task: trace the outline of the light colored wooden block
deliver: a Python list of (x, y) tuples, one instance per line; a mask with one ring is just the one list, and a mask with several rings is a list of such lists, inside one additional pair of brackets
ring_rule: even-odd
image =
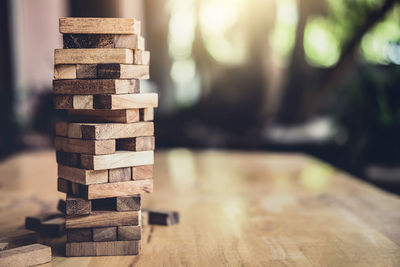
[(127, 181), (131, 180), (131, 170), (130, 166), (125, 168), (109, 169), (109, 182), (118, 182)]
[(76, 73), (76, 65), (55, 65), (54, 68), (54, 79), (75, 79), (77, 78)]
[(68, 110), (69, 119), (72, 121), (83, 122), (88, 122), (97, 123), (101, 122), (116, 123), (130, 123), (139, 121), (139, 109), (126, 109), (124, 110)]
[(112, 95), (94, 95), (94, 102), (93, 106), (97, 109), (132, 109), (152, 107), (157, 107), (158, 103), (158, 94), (154, 93), (142, 93), (138, 94), (134, 94)]
[(135, 240), (139, 240), (141, 239), (142, 229), (140, 225), (136, 226), (119, 226), (117, 230), (118, 232), (118, 240), (121, 241)]
[(140, 136), (149, 136), (154, 135), (154, 122), (137, 122), (133, 123), (127, 123), (93, 124), (86, 124), (82, 123), (81, 125), (82, 139), (94, 139), (98, 140), (107, 139), (113, 139), (133, 137)]
[(93, 241), (97, 242), (106, 241), (116, 241), (117, 239), (117, 227), (101, 227), (97, 228), (93, 228), (92, 230), (93, 234)]
[(125, 212), (109, 211), (92, 211), (90, 215), (82, 216), (78, 216), (66, 215), (66, 229), (79, 228), (84, 228), (105, 227), (127, 225), (138, 225), (140, 211), (129, 211)]
[(125, 94), (140, 93), (139, 81), (132, 79), (125, 80), (109, 79), (98, 79), (86, 80), (83, 79), (79, 80), (53, 80), (53, 94), (77, 95), (116, 94)]
[(37, 233), (34, 231), (23, 229), (19, 229), (17, 230), (5, 232), (0, 236), (0, 242), (4, 242), (8, 243), (8, 249), (12, 248), (25, 245), (32, 244), (37, 242)]
[(149, 51), (137, 50), (138, 49), (134, 50), (133, 64), (140, 65), (149, 65), (150, 63), (150, 53)]
[(81, 154), (81, 167), (86, 169), (97, 170), (120, 168), (133, 166), (148, 165), (154, 163), (154, 151), (138, 151), (140, 152), (132, 151), (117, 151), (113, 154), (105, 155), (93, 155)]
[(51, 248), (47, 246), (39, 244), (31, 244), (33, 245), (24, 246), (6, 250), (0, 252), (0, 266), (13, 266), (17, 267), (30, 266), (47, 263), (51, 261)]
[(97, 64), (78, 64), (76, 68), (76, 78), (79, 79), (96, 79), (97, 77)]
[(73, 18), (59, 18), (59, 27), (60, 33), (69, 34), (135, 34), (140, 35), (140, 21), (132, 18)]
[(145, 42), (143, 37), (138, 35), (114, 35), (113, 38), (113, 44), (115, 48), (125, 48), (143, 50), (145, 49)]
[(96, 256), (109, 256), (132, 255), (138, 255), (140, 248), (140, 240), (134, 240), (130, 241), (117, 241), (95, 242), (82, 242), (66, 243), (66, 256), (69, 257)]
[(140, 62), (145, 64), (147, 59), (147, 54), (143, 54), (135, 51), (142, 51), (122, 48), (93, 48), (91, 49), (55, 49), (54, 60), (54, 64), (92, 64), (109, 63), (134, 64), (134, 54), (141, 54), (135, 56), (135, 62)]
[(140, 210), (141, 206), (141, 199), (140, 195), (136, 195), (138, 196), (120, 197), (116, 197), (116, 210), (119, 211), (136, 211)]
[(68, 135), (68, 131), (69, 123), (67, 122), (56, 122), (55, 127), (55, 129), (56, 135), (61, 136), (66, 136)]
[(149, 65), (136, 65), (116, 64), (97, 64), (97, 77), (101, 79), (149, 79)]
[(86, 140), (70, 138), (62, 137), (56, 137), (54, 144), (56, 150), (61, 151), (75, 153), (91, 154), (96, 155), (111, 154), (115, 152), (116, 144), (115, 140)]
[(154, 119), (154, 108), (144, 108), (139, 110), (140, 121), (153, 121)]
[(85, 191), (82, 196), (89, 199), (98, 199), (116, 197), (121, 197), (132, 196), (140, 194), (152, 193), (153, 189), (153, 179), (145, 179), (147, 180), (142, 180), (121, 182), (98, 184), (89, 185), (85, 186)]
[(142, 165), (144, 166), (140, 166), (132, 167), (132, 178), (133, 180), (152, 179), (153, 177), (153, 165)]
[(108, 182), (108, 170), (100, 170), (96, 171), (77, 168), (75, 168), (58, 164), (58, 177), (63, 178), (72, 182), (87, 185), (89, 184), (106, 183)]
[(155, 140), (154, 136), (144, 136), (132, 138), (117, 139), (116, 142), (116, 146), (117, 150), (139, 151), (145, 151), (154, 150), (155, 148)]
[(82, 134), (81, 127), (80, 123), (70, 123), (68, 124), (67, 137), (72, 138), (76, 138), (80, 139), (82, 138)]

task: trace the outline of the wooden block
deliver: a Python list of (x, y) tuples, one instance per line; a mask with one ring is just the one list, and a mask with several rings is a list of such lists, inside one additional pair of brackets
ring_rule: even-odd
[(78, 153), (98, 155), (109, 154), (115, 153), (116, 149), (116, 141), (111, 139), (112, 140), (86, 140), (70, 138), (62, 137), (56, 137), (54, 144), (56, 150), (65, 152)]
[(92, 203), (92, 211), (116, 211), (116, 198), (104, 198), (102, 199), (96, 199), (90, 200)]
[(127, 48), (141, 50), (145, 50), (145, 40), (142, 36), (138, 35), (114, 35), (114, 47), (117, 48)]
[(135, 34), (140, 35), (140, 21), (132, 18), (73, 18), (59, 18), (59, 27), (60, 33), (69, 34)]
[(35, 231), (23, 229), (19, 229), (19, 230), (12, 231), (5, 233), (0, 236), (0, 242), (2, 243), (7, 242), (9, 248), (13, 248), (15, 247), (22, 246), (35, 243), (37, 242), (37, 234)]
[(153, 121), (154, 119), (154, 108), (142, 108), (144, 109), (139, 109), (140, 122), (141, 121)]
[(80, 139), (82, 138), (82, 134), (81, 127), (80, 123), (69, 123), (67, 133), (67, 137), (72, 138), (76, 138)]
[(66, 210), (66, 201), (62, 199), (59, 199), (58, 205), (57, 206), (57, 210), (64, 214), (65, 214)]
[(56, 160), (58, 164), (61, 164), (67, 166), (73, 167), (80, 168), (80, 154), (74, 153), (65, 152), (61, 151), (56, 151)]
[(130, 123), (139, 121), (139, 109), (126, 109), (124, 110), (68, 110), (69, 119), (72, 121), (83, 122), (87, 122), (100, 123), (104, 122), (115, 123)]
[(138, 194), (152, 193), (153, 189), (153, 179), (142, 180), (121, 182), (110, 183), (89, 185), (82, 187), (82, 197), (90, 200), (95, 199), (118, 197), (134, 196)]
[(65, 218), (63, 217), (58, 217), (56, 218), (55, 218), (42, 222), (41, 227), (41, 233), (43, 236), (52, 237), (59, 237), (65, 234)]
[(149, 224), (154, 225), (170, 225), (179, 223), (179, 213), (176, 211), (162, 211), (147, 209), (145, 209), (148, 213)]
[(138, 255), (140, 248), (140, 240), (134, 240), (132, 241), (117, 241), (95, 242), (86, 242), (66, 243), (66, 256), (69, 257), (78, 256), (76, 257), (89, 256), (108, 256), (131, 255)]
[(88, 79), (83, 79), (79, 80), (53, 80), (53, 93), (56, 94), (86, 95), (101, 94), (123, 94), (138, 93), (140, 92), (138, 80), (132, 79), (123, 80), (111, 79), (96, 79), (92, 80)]
[(58, 177), (63, 178), (72, 182), (87, 185), (89, 184), (104, 183), (108, 182), (108, 170), (102, 170), (96, 171), (76, 168), (65, 166), (58, 164)]
[(149, 79), (149, 65), (135, 65), (115, 64), (97, 64), (97, 77), (101, 79)]
[(92, 210), (91, 201), (78, 197), (67, 196), (66, 201), (66, 214), (69, 215), (86, 215), (90, 214)]
[(76, 78), (79, 79), (96, 79), (97, 77), (97, 64), (78, 64), (76, 68)]
[(117, 124), (118, 123), (110, 124), (81, 124), (82, 138), (85, 139), (94, 139), (98, 140), (107, 139), (115, 139), (132, 137), (143, 136), (150, 136), (154, 135), (154, 126), (153, 122), (135, 122), (137, 123)]
[(127, 138), (121, 139), (117, 139), (116, 142), (116, 149), (119, 150), (140, 151), (145, 151), (154, 150), (155, 148), (155, 140), (154, 136), (146, 136), (144, 137)]
[(39, 231), (40, 231), (42, 222), (52, 219), (56, 218), (63, 217), (63, 214), (58, 212), (47, 212), (45, 213), (40, 214), (33, 216), (29, 216), (25, 217), (25, 228), (30, 230)]
[(144, 227), (148, 225), (148, 220), (149, 215), (147, 210), (143, 209), (142, 211), (141, 209), (141, 226)]
[(132, 166), (149, 165), (154, 163), (154, 151), (138, 151), (140, 152), (132, 151), (117, 151), (113, 154), (103, 155), (93, 155), (81, 154), (81, 164), (82, 168), (93, 170), (99, 170), (119, 168), (127, 167)]
[(143, 64), (148, 65), (149, 59), (149, 54), (143, 54), (139, 52), (142, 50), (136, 50), (121, 48), (99, 48), (93, 49), (55, 49), (54, 58), (54, 64), (100, 64), (113, 63), (130, 64), (134, 64), (134, 62), (139, 62)]
[(78, 216), (66, 215), (66, 229), (77, 228), (87, 228), (104, 227), (126, 225), (138, 225), (139, 219), (139, 215), (140, 211), (128, 211), (124, 212), (110, 211), (92, 211), (90, 215), (82, 216)]
[(55, 129), (56, 135), (61, 136), (67, 136), (68, 134), (68, 129), (69, 125), (68, 122), (56, 122), (55, 127)]
[(72, 48), (120, 48), (137, 49), (144, 50), (145, 43), (144, 38), (135, 34), (63, 34), (63, 49)]
[(114, 95), (95, 95), (93, 101), (94, 101), (93, 105), (95, 109), (133, 109), (151, 107), (157, 107), (158, 103), (158, 95), (155, 93), (142, 93), (138, 94), (134, 94)]
[(131, 180), (131, 170), (130, 166), (125, 168), (109, 169), (109, 182), (118, 182), (127, 181)]
[(141, 199), (140, 195), (136, 195), (138, 196), (124, 197), (116, 197), (116, 210), (119, 211), (136, 211), (140, 210), (141, 206)]
[(70, 184), (71, 182), (61, 178), (58, 178), (57, 183), (57, 189), (59, 192), (68, 193), (69, 191)]
[(47, 263), (51, 261), (51, 248), (47, 246), (39, 244), (31, 244), (33, 245), (24, 246), (12, 249), (5, 250), (0, 252), (0, 266), (13, 266), (17, 267), (30, 266)]
[(0, 245), (0, 251), (2, 251), (8, 249), (8, 242), (1, 242)]
[(54, 95), (53, 98), (54, 109), (93, 109), (93, 95)]
[(116, 241), (117, 239), (117, 227), (102, 227), (98, 228), (94, 228), (92, 229), (93, 235), (93, 241), (97, 242), (106, 241)]
[(92, 229), (90, 228), (83, 228), (81, 229), (68, 229), (67, 232), (67, 242), (88, 242), (93, 241), (92, 234)]
[(140, 65), (149, 65), (150, 63), (150, 52), (148, 51), (138, 50), (134, 50), (134, 53), (133, 64)]
[(54, 79), (76, 79), (76, 65), (67, 65), (61, 64), (63, 65), (55, 65), (54, 68)]
[(132, 240), (140, 240), (141, 238), (141, 226), (119, 226), (117, 230), (118, 232), (118, 240), (122, 241), (127, 240), (125, 241)]
[(79, 189), (81, 188), (80, 185), (81, 184), (73, 183), (71, 182), (69, 186), (70, 186), (69, 191), (72, 195), (80, 195), (81, 190)]
[(153, 179), (153, 165), (142, 165), (144, 166), (140, 166), (132, 167), (132, 180)]

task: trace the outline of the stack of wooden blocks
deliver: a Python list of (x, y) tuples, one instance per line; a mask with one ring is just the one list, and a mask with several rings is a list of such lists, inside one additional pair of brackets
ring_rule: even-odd
[(139, 253), (141, 236), (141, 199), (140, 194), (151, 193), (153, 189), (154, 135), (153, 112), (159, 100), (156, 93), (141, 93), (139, 79), (149, 79), (150, 53), (144, 48), (144, 40), (140, 31), (140, 21), (126, 18), (60, 18), (60, 31), (63, 35), (63, 49), (55, 49), (55, 66), (53, 88), (55, 109), (67, 110), (69, 120), (56, 123), (56, 133), (55, 144), (58, 167), (58, 190), (66, 193), (66, 227), (67, 233), (66, 256), (130, 255)]

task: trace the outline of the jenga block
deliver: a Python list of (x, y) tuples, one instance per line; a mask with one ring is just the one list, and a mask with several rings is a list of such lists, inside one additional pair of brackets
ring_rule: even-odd
[(79, 79), (96, 79), (97, 77), (97, 64), (78, 64), (76, 68), (76, 78)]
[(52, 237), (57, 237), (61, 236), (65, 234), (65, 218), (63, 217), (58, 217), (56, 218), (55, 218), (42, 222), (40, 231), (43, 236)]
[(114, 197), (112, 198), (108, 198), (96, 199), (90, 200), (92, 204), (92, 211), (116, 211), (116, 198)]
[(137, 225), (139, 226), (119, 226), (117, 230), (118, 232), (118, 240), (122, 241), (127, 240), (125, 241), (132, 240), (140, 240), (141, 238), (141, 226)]
[(154, 136), (144, 136), (140, 137), (131, 138), (117, 139), (116, 142), (116, 146), (117, 150), (141, 151), (145, 151), (154, 150), (155, 148), (155, 140)]
[(24, 246), (12, 249), (5, 250), (0, 252), (0, 266), (12, 266), (18, 267), (31, 266), (46, 263), (51, 261), (51, 248), (47, 246), (39, 244), (31, 244), (33, 245)]
[(138, 50), (145, 50), (145, 40), (142, 36), (138, 35), (114, 35), (114, 47), (117, 48), (128, 48)]
[(70, 191), (72, 195), (79, 195), (81, 191), (80, 188), (81, 190), (80, 184), (74, 183), (71, 182), (70, 184), (70, 188), (72, 188), (68, 191)]
[(147, 209), (143, 209), (148, 212), (149, 222), (149, 224), (154, 225), (170, 225), (179, 223), (179, 213), (176, 211), (160, 211)]
[(144, 227), (148, 225), (149, 214), (147, 210), (143, 209), (141, 212), (141, 226)]
[(141, 50), (136, 50), (120, 48), (98, 48), (94, 49), (55, 49), (54, 58), (54, 64), (103, 64), (110, 63), (133, 64), (140, 64), (148, 65), (149, 59), (149, 54), (145, 54), (141, 53), (140, 54)]
[(140, 166), (132, 167), (132, 180), (153, 179), (153, 165), (142, 165), (144, 166)]
[(68, 229), (67, 232), (67, 242), (88, 242), (93, 241), (92, 234), (92, 229), (90, 228), (83, 228), (81, 229)]
[(42, 228), (41, 227), (42, 222), (52, 219), (60, 217), (63, 217), (63, 214), (58, 212), (46, 212), (48, 213), (44, 213), (33, 216), (29, 216), (25, 217), (25, 228), (31, 230), (38, 231)]
[(110, 256), (131, 255), (135, 255), (139, 253), (140, 247), (140, 240), (135, 240), (131, 241), (117, 241), (95, 242), (86, 242), (66, 243), (66, 256), (70, 257), (77, 256), (75, 257), (90, 256)]
[(81, 124), (82, 138), (85, 139), (94, 139), (98, 140), (107, 139), (115, 139), (132, 137), (143, 136), (150, 136), (154, 135), (154, 126), (153, 122), (136, 122), (138, 123), (118, 124), (117, 123), (111, 124)]
[(54, 95), (53, 98), (54, 108), (57, 109), (93, 109), (93, 96), (91, 95)]
[(78, 197), (67, 196), (66, 201), (66, 214), (69, 215), (86, 215), (90, 214), (91, 210), (92, 210), (91, 201)]
[(54, 70), (54, 79), (76, 79), (76, 65), (66, 65), (62, 64), (64, 65), (55, 65)]
[(76, 168), (65, 166), (58, 164), (58, 177), (60, 177), (70, 181), (73, 182), (86, 185), (91, 184), (101, 183), (105, 183), (108, 182), (108, 170), (102, 170), (96, 171)]
[(153, 189), (153, 179), (145, 179), (147, 180), (142, 180), (121, 182), (98, 184), (83, 186), (81, 195), (85, 198), (90, 200), (95, 199), (132, 196), (139, 194), (152, 193)]
[(138, 196), (124, 197), (116, 197), (116, 210), (119, 211), (136, 211), (140, 210), (141, 206), (141, 199), (140, 195), (136, 195)]
[(98, 122), (121, 123), (130, 123), (139, 121), (139, 109), (126, 109), (124, 110), (68, 110), (68, 114), (71, 121), (85, 122), (100, 123)]
[(123, 80), (109, 79), (96, 79), (92, 80), (88, 79), (82, 79), (80, 80), (53, 80), (53, 93), (56, 94), (88, 95), (97, 94), (121, 94), (140, 93), (139, 82), (134, 79)]
[(149, 65), (135, 65), (115, 64), (97, 64), (97, 77), (101, 79), (149, 79)]
[(154, 108), (144, 108), (139, 110), (140, 116), (140, 121), (153, 121), (154, 119)]
[(0, 245), (0, 251), (2, 251), (8, 249), (8, 242), (1, 242)]
[(63, 49), (72, 48), (120, 48), (137, 49), (144, 50), (145, 43), (144, 38), (135, 34), (63, 34)]
[(140, 211), (128, 211), (124, 212), (108, 211), (92, 211), (90, 215), (84, 216), (78, 216), (66, 215), (66, 229), (77, 228), (87, 228), (104, 227), (126, 225), (138, 225), (139, 219), (139, 215)]
[(56, 150), (65, 152), (78, 153), (90, 154), (97, 155), (110, 154), (115, 153), (116, 144), (115, 140), (86, 140), (70, 138), (62, 137), (56, 137), (54, 144)]
[(56, 151), (56, 160), (58, 164), (61, 164), (67, 166), (73, 167), (80, 168), (80, 154), (74, 153), (65, 152), (61, 151)]
[(67, 131), (67, 135), (66, 137), (72, 138), (76, 138), (80, 139), (82, 138), (82, 134), (81, 127), (80, 123), (70, 123), (69, 122)]
[(131, 170), (130, 166), (125, 168), (109, 169), (109, 182), (118, 182), (127, 181), (131, 180)]
[(103, 155), (93, 155), (81, 154), (81, 164), (82, 168), (93, 170), (102, 170), (107, 169), (120, 168), (132, 166), (148, 165), (154, 163), (154, 151), (138, 151), (140, 152), (132, 151), (117, 151), (113, 154)]
[(148, 51), (138, 50), (134, 50), (134, 53), (133, 64), (140, 65), (149, 65), (150, 63), (150, 52)]
[(93, 106), (97, 109), (133, 109), (151, 107), (157, 107), (158, 103), (158, 95), (155, 93), (142, 93), (138, 94), (134, 94), (114, 95), (95, 95), (93, 101), (94, 101)]
[(106, 241), (116, 241), (117, 239), (117, 227), (102, 227), (98, 228), (94, 228), (92, 229), (93, 235), (93, 241), (97, 242)]
[(12, 248), (26, 245), (36, 243), (37, 239), (37, 234), (35, 231), (23, 229), (19, 229), (21, 230), (17, 230), (5, 233), (0, 236), (0, 242), (5, 243), (3, 242), (7, 242), (9, 248)]
[(57, 210), (64, 214), (65, 214), (66, 210), (66, 201), (62, 199), (59, 199), (58, 205), (57, 206)]
[(67, 34), (135, 34), (140, 35), (140, 21), (132, 18), (73, 18), (59, 18), (59, 27), (60, 33)]
[(56, 122), (55, 127), (55, 129), (56, 135), (61, 136), (67, 136), (68, 134), (68, 129), (69, 125), (68, 122)]
[(68, 193), (70, 189), (68, 188), (70, 188), (70, 184), (71, 182), (61, 178), (58, 178), (57, 183), (57, 189), (59, 192)]

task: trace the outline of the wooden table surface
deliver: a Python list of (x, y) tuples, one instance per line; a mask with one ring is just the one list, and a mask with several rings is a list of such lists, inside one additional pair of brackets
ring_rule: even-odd
[[(155, 170), (155, 189), (153, 194), (144, 197), (144, 206), (158, 208), (178, 210), (181, 216), (180, 224), (168, 227), (158, 226), (147, 226), (143, 238), (143, 247), (140, 256), (68, 258), (59, 255), (65, 238), (44, 241), (53, 245), (53, 265), (74, 266), (175, 266), (183, 265), (212, 266), (239, 265), (258, 266), (400, 266), (400, 198), (353, 178), (349, 175), (322, 162), (302, 154), (288, 154), (209, 151), (196, 152), (182, 149), (157, 152)], [(50, 151), (19, 154), (0, 163), (0, 233), (22, 226), (25, 216), (55, 208), (57, 200), (64, 195), (56, 191), (56, 172), (55, 153)]]

